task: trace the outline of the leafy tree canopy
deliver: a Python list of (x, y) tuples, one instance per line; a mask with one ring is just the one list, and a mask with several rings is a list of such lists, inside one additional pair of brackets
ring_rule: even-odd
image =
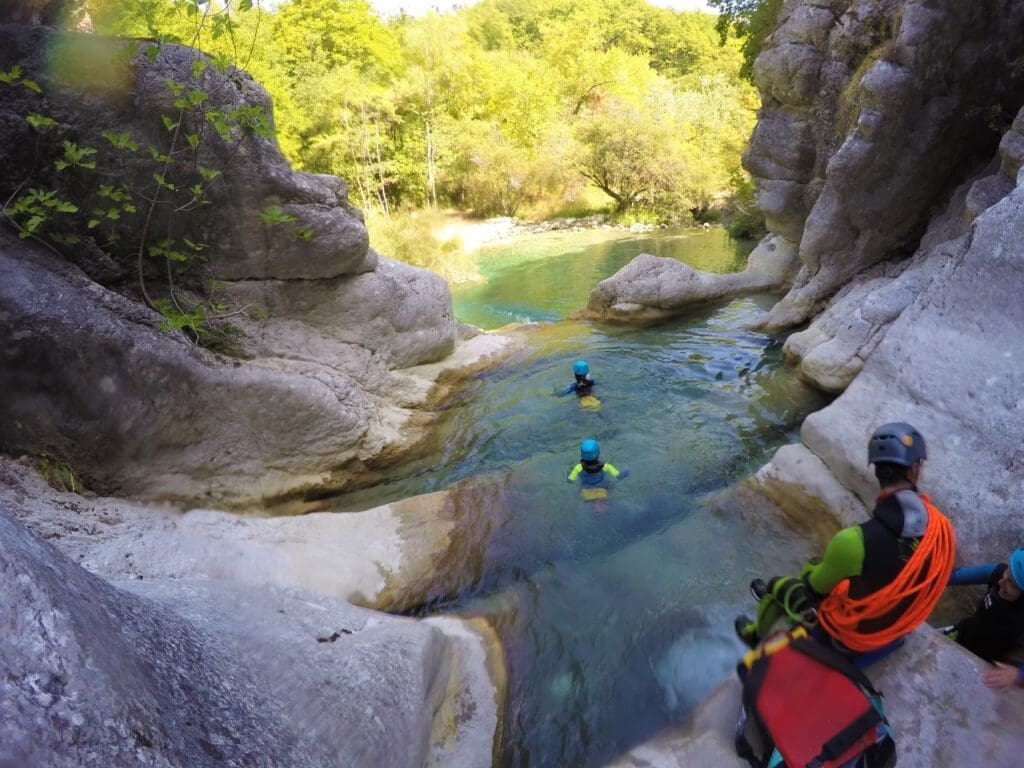
[[(742, 179), (739, 156), (753, 123), (757, 94), (739, 75), (746, 50), (731, 33), (721, 43), (714, 16), (702, 13), (683, 13), (652, 7), (643, 0), (487, 0), (454, 13), (380, 20), (365, 0), (287, 0), (271, 10), (255, 10), (239, 20), (231, 36), (203, 38), (208, 52), (240, 60), (273, 96), (279, 145), (296, 167), (346, 177), (358, 205), (386, 212), (401, 206), (453, 205), (486, 213), (512, 214), (530, 209), (553, 209), (577, 196), (584, 183), (603, 189), (615, 209), (642, 208), (676, 220), (699, 214)], [(180, 38), (197, 0), (91, 0), (94, 23), (103, 32)], [(758, 13), (778, 0), (711, 0), (726, 12), (729, 25), (752, 24)]]

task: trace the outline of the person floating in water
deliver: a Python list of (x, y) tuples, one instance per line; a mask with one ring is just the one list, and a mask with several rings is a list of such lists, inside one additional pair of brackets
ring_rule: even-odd
[(578, 483), (580, 487), (580, 494), (583, 499), (590, 502), (598, 502), (599, 507), (598, 511), (603, 511), (603, 501), (608, 498), (609, 480), (624, 479), (628, 474), (628, 470), (620, 470), (609, 462), (601, 462), (600, 457), (600, 445), (594, 438), (589, 438), (582, 441), (580, 445), (580, 462), (575, 465), (567, 476), (567, 481), (571, 483)]
[(596, 383), (591, 374), (588, 363), (584, 360), (577, 360), (572, 367), (574, 378), (560, 393), (561, 397), (572, 393), (576, 394), (582, 407), (596, 410), (600, 408), (600, 401), (593, 393), (593, 389)]

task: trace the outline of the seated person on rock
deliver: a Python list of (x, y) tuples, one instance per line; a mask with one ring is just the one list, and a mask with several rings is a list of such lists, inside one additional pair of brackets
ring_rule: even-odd
[(580, 445), (580, 461), (572, 468), (567, 477), (568, 482), (579, 484), (581, 496), (588, 501), (596, 501), (606, 498), (608, 494), (608, 479), (623, 479), (628, 476), (628, 470), (619, 470), (609, 462), (601, 462), (600, 457), (600, 447), (596, 439), (589, 438), (582, 441)]
[(1024, 644), (1024, 599), (1021, 599), (1024, 588), (1024, 549), (1018, 548), (1010, 555), (1008, 563), (995, 563), (957, 568), (952, 573), (948, 584), (952, 586), (986, 584), (988, 589), (972, 615), (955, 624), (946, 634), (980, 658), (993, 663), (996, 667), (984, 673), (984, 681), (988, 687), (999, 690), (1015, 685), (1024, 686), (1024, 669), (999, 661)]
[(559, 393), (563, 396), (574, 392), (578, 397), (582, 398), (593, 394), (593, 388), (596, 383), (591, 375), (588, 363), (583, 360), (577, 360), (572, 367), (575, 380), (571, 382)]
[(925, 620), (936, 604), (949, 577), (955, 552), (955, 537), (949, 521), (916, 487), (926, 455), (924, 439), (916, 429), (905, 423), (889, 423), (876, 429), (868, 443), (868, 462), (873, 465), (881, 488), (869, 521), (840, 530), (829, 543), (822, 558), (810, 561), (799, 577), (774, 578), (768, 583), (756, 578), (750, 588), (759, 600), (756, 620), (738, 616), (735, 627), (741, 639), (753, 648), (764, 638), (778, 618), (813, 626), (813, 634), (866, 665), (897, 647), (903, 637)]

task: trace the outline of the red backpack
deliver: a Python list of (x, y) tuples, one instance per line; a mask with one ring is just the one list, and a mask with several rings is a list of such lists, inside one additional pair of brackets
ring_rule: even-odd
[(890, 726), (884, 715), (881, 695), (862, 672), (854, 667), (846, 657), (797, 629), (745, 656), (737, 669), (743, 685), (743, 709), (736, 735), (736, 752), (755, 768), (890, 768), (896, 764), (895, 744)]

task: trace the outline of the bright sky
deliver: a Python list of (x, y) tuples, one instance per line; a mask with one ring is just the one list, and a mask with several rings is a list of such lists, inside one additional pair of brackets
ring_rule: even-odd
[[(422, 14), (433, 10), (444, 11), (451, 10), (455, 5), (464, 6), (472, 5), (479, 0), (369, 0), (370, 4), (382, 15), (386, 16), (395, 15), (402, 10), (412, 15)], [(647, 0), (651, 5), (678, 10), (702, 10), (708, 12), (712, 12), (704, 0)]]

